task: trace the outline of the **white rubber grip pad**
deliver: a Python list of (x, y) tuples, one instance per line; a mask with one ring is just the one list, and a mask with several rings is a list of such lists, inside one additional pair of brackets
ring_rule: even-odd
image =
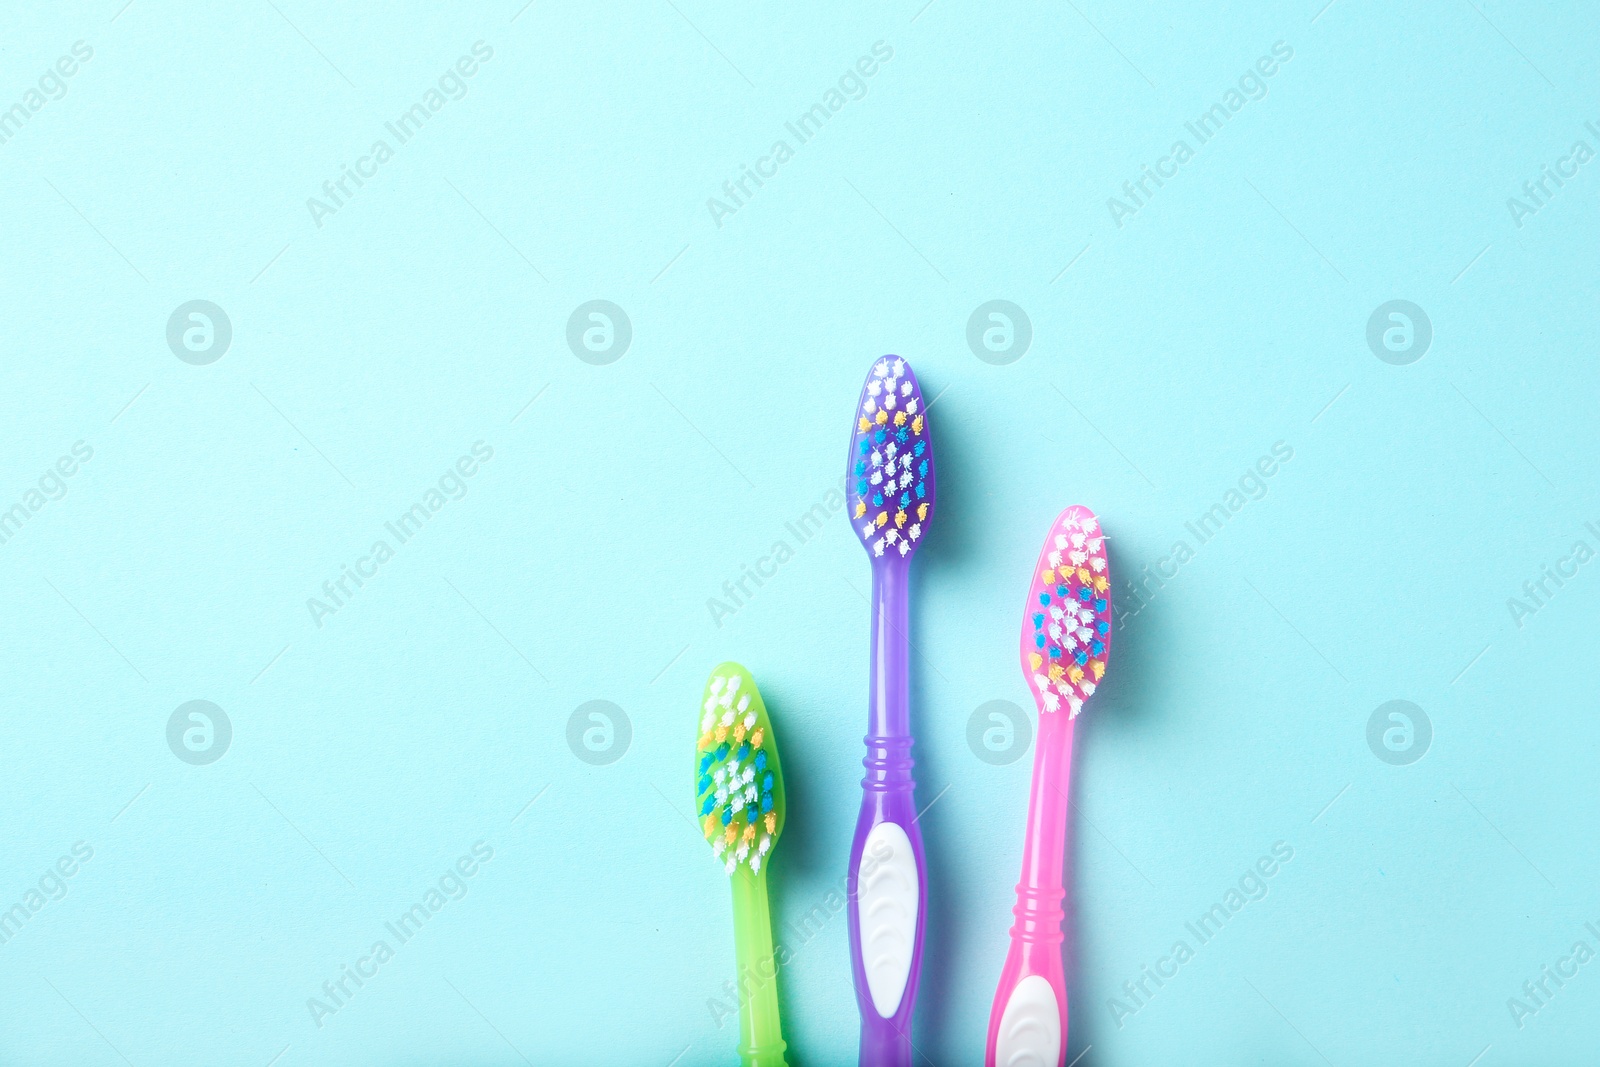
[(857, 905), (864, 968), (873, 1005), (880, 1017), (891, 1018), (898, 1010), (910, 972), (918, 917), (920, 883), (915, 858), (908, 835), (897, 823), (884, 822), (871, 829), (864, 845), (857, 884)]
[(1061, 1022), (1055, 993), (1049, 982), (1039, 975), (1030, 975), (1016, 985), (1003, 1013), (998, 1030), (995, 1062), (998, 1067), (1059, 1067), (1061, 1051)]

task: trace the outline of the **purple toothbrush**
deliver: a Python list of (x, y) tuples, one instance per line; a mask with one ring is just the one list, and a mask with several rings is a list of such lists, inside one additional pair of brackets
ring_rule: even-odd
[(910, 366), (898, 356), (884, 356), (874, 364), (862, 392), (847, 464), (848, 508), (852, 523), (872, 562), (871, 667), (863, 801), (852, 846), (848, 876), (849, 922), (854, 984), (862, 1022), (859, 1063), (864, 1067), (910, 1067), (913, 1061), (909, 1032), (920, 968), (926, 898), (926, 870), (916, 818), (909, 706), (909, 566), (935, 502), (935, 476), (924, 399)]

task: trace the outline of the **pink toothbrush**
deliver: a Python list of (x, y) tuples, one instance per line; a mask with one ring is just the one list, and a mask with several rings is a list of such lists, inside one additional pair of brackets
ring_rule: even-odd
[(1040, 713), (1022, 866), (1010, 947), (991, 1012), (986, 1059), (988, 1067), (1061, 1067), (1066, 1052), (1067, 998), (1062, 956), (1064, 838), (1068, 816), (1073, 721), (1103, 677), (1110, 651), (1111, 601), (1104, 537), (1095, 516), (1087, 507), (1071, 506), (1058, 517), (1046, 541), (1034, 573), (1022, 628), (1021, 661)]

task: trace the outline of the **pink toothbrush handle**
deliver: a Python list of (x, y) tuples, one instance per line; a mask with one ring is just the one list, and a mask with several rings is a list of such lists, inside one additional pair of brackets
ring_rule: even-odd
[(986, 1067), (1062, 1067), (1067, 1045), (1068, 1004), (1062, 953), (1064, 912), (1063, 857), (1068, 815), (1073, 722), (1064, 710), (1040, 714), (1023, 859), (1009, 950), (993, 1004), (987, 1042)]

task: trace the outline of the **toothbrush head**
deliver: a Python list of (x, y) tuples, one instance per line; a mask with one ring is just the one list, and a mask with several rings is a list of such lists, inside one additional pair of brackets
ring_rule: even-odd
[(1110, 652), (1112, 615), (1109, 571), (1104, 535), (1093, 512), (1077, 505), (1064, 510), (1053, 525), (1034, 572), (1022, 627), (1020, 661), (1041, 712), (1052, 713), (1064, 709), (1074, 719), (1103, 678)]
[(847, 464), (847, 511), (850, 523), (873, 558), (908, 559), (921, 540), (935, 503), (935, 471), (925, 403), (919, 384), (907, 360), (891, 355), (876, 360), (868, 376), (857, 408)]
[(742, 865), (753, 875), (760, 875), (784, 826), (785, 794), (775, 738), (765, 706), (750, 672), (738, 663), (725, 662), (713, 670), (705, 691), (696, 746), (696, 816), (715, 857), (730, 876)]

